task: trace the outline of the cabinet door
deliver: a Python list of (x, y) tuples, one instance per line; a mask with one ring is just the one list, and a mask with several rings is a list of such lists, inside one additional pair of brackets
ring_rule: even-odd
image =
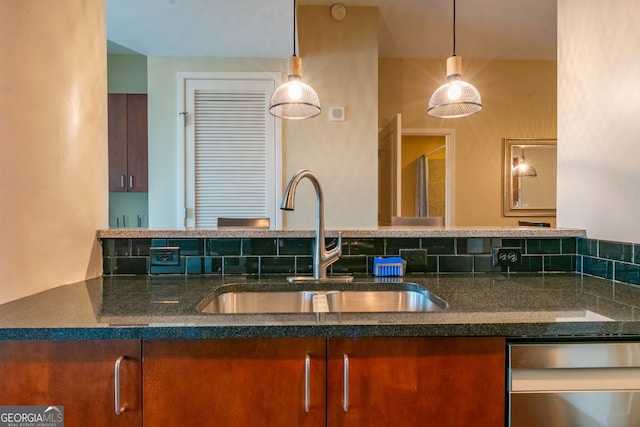
[(352, 339), (329, 339), (328, 350), (328, 417), (330, 426), (457, 426), (492, 427), (504, 425), (505, 397), (505, 344), (502, 338), (356, 338)]
[(109, 192), (148, 192), (148, 111), (146, 94), (108, 94), (108, 101), (109, 179)]
[(108, 94), (108, 141), (109, 163), (109, 192), (126, 192), (128, 184), (127, 157), (127, 94)]
[[(2, 383), (0, 390), (0, 404), (12, 406), (64, 406), (64, 427), (142, 426), (141, 391), (141, 342), (136, 340), (121, 341), (0, 341), (0, 376)], [(115, 396), (115, 366), (119, 356), (126, 356), (119, 364), (119, 389), (120, 406), (125, 408), (116, 415)]]
[(127, 94), (127, 166), (128, 180), (127, 184), (129, 192), (148, 192), (148, 143), (147, 94)]
[(326, 346), (324, 338), (285, 338), (281, 339), (234, 339), (162, 341), (143, 341), (144, 365), (143, 369), (144, 387), (144, 421), (146, 427), (167, 426), (271, 426), (326, 426)]

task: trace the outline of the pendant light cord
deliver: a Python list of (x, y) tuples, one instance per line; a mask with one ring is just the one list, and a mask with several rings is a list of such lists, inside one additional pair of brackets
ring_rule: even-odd
[(456, 56), (456, 0), (453, 0), (453, 56)]
[(296, 7), (296, 0), (294, 0), (293, 3), (293, 56), (296, 56), (296, 22), (297, 18)]

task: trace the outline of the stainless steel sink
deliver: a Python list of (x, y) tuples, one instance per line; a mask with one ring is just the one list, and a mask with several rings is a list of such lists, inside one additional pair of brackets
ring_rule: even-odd
[(439, 311), (446, 307), (446, 302), (443, 307), (444, 302), (427, 291), (422, 292), (406, 290), (389, 291), (347, 291), (335, 292), (327, 294), (327, 300), (330, 312), (414, 312)]
[(367, 283), (336, 283), (308, 284), (303, 288), (289, 284), (269, 284), (265, 285), (253, 284), (226, 285), (219, 288), (200, 302), (197, 307), (199, 312), (217, 314), (301, 313), (328, 312), (333, 313), (382, 312), (427, 312), (440, 311), (447, 308), (447, 303), (420, 285), (408, 282), (394, 283)]
[(210, 313), (298, 313), (314, 312), (312, 304), (314, 293), (302, 291), (290, 292), (277, 292), (252, 291), (244, 292), (232, 291), (222, 293), (212, 298), (208, 298), (199, 304), (198, 308), (201, 312)]

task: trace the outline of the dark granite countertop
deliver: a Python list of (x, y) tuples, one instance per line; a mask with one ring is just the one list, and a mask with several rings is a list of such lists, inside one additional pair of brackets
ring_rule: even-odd
[[(611, 337), (640, 336), (640, 287), (633, 286), (573, 273), (538, 275), (508, 275), (492, 274), (470, 275), (429, 275), (407, 276), (403, 280), (421, 285), (448, 303), (444, 311), (420, 313), (328, 313), (321, 317), (316, 314), (204, 314), (196, 310), (197, 304), (219, 286), (233, 283), (256, 284), (271, 286), (284, 281), (284, 277), (260, 278), (237, 276), (142, 276), (97, 278), (59, 287), (15, 301), (0, 305), (0, 340), (17, 339), (183, 339), (246, 337), (300, 337), (315, 336), (338, 337), (377, 336), (493, 336), (516, 337)], [(374, 281), (372, 277), (356, 277), (355, 283)]]

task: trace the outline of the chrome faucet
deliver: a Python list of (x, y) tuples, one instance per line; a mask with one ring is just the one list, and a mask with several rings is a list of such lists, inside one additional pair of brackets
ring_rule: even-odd
[[(314, 187), (316, 195), (316, 227), (313, 260), (313, 280), (327, 280), (327, 267), (339, 259), (342, 253), (341, 240), (342, 232), (338, 232), (337, 246), (329, 252), (326, 248), (325, 243), (324, 216), (323, 197), (321, 187), (319, 182), (310, 170), (300, 170), (291, 179), (286, 187), (281, 206), (281, 210), (294, 210), (294, 203), (295, 193), (297, 186), (302, 179), (306, 178), (310, 180)], [(307, 277), (295, 277), (289, 279), (292, 281), (310, 279)], [(346, 278), (351, 279), (351, 276), (340, 276)]]

